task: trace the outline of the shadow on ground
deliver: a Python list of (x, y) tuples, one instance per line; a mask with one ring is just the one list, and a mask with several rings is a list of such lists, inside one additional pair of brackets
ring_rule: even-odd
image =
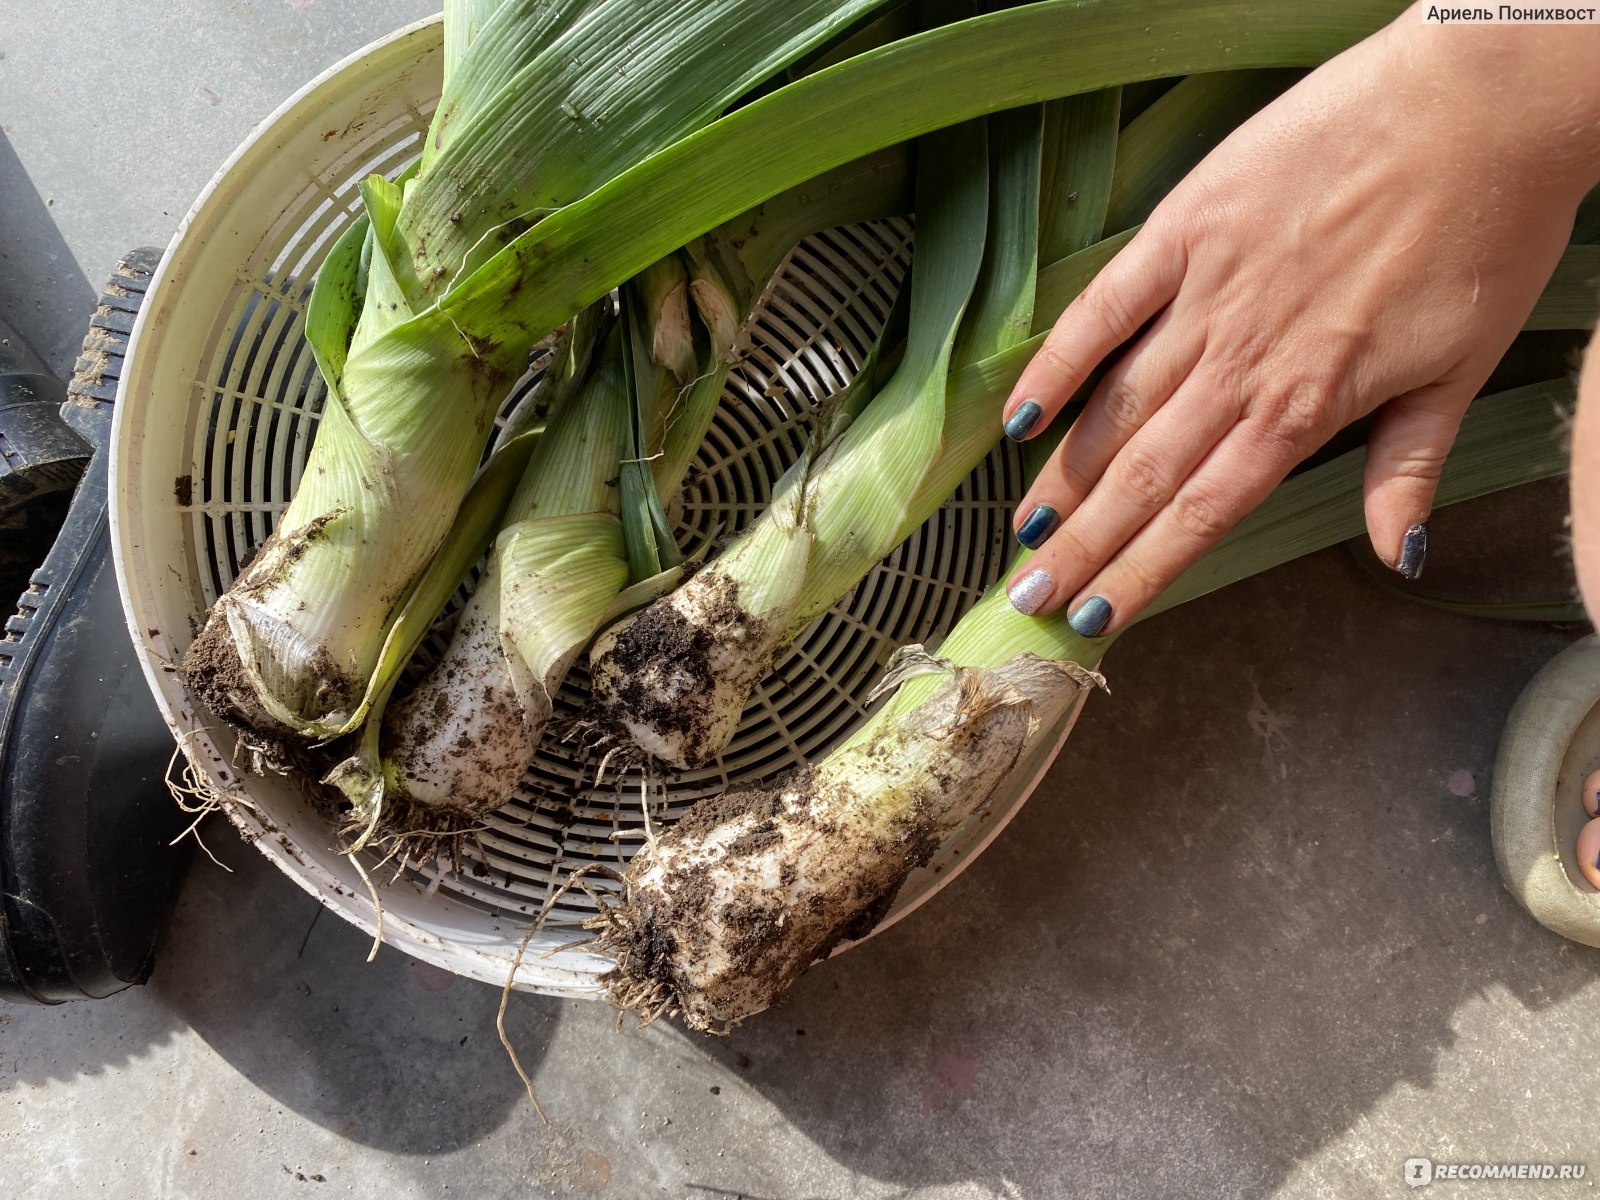
[[(0, 313), (62, 380), (69, 376), (96, 300), (96, 292), (77, 264), (50, 215), (49, 198), (41, 196), (2, 130), (0, 134), (0, 239)], [(115, 264), (108, 262), (104, 266), (108, 274)]]
[[(382, 1150), (414, 1155), (440, 1154), (468, 1145), (505, 1122), (528, 1099), (493, 1032), (498, 989), (454, 976), (386, 947), (369, 965), (370, 940), (281, 877), (269, 862), (219, 823), (211, 827), (206, 842), (232, 874), (197, 856), (151, 983), (104, 1001), (42, 1009), (3, 1009), (23, 1031), (40, 1033), (0, 1050), (0, 1065), (23, 1084), (97, 1073), (137, 1057), (190, 1027), (241, 1075), (285, 1107), (339, 1135)], [(507, 1025), (529, 1070), (537, 1070), (541, 1048), (551, 1037), (558, 1001), (524, 996), (508, 1015)], [(58, 1021), (75, 1036), (48, 1035)]]
[[(219, 827), (211, 839), (238, 874), (226, 876), (202, 860), (192, 875), (181, 916), (150, 989), (166, 1009), (194, 1030), (234, 1068), (284, 1106), (340, 1135), (383, 1150), (420, 1155), (443, 1153), (468, 1145), (500, 1125), (528, 1098), (493, 1031), (499, 989), (455, 976), (387, 947), (369, 964), (370, 939), (288, 883), (269, 862)], [(559, 1001), (530, 996), (508, 1013), (507, 1025), (528, 1070), (537, 1071), (540, 1049), (550, 1038)]]

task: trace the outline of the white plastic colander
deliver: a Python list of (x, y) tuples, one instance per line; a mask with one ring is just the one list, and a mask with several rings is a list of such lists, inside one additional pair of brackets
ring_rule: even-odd
[[(153, 280), (133, 335), (116, 408), (110, 487), (114, 556), (131, 633), (161, 710), (208, 789), (234, 799), (224, 808), (239, 829), (296, 882), (346, 919), (372, 933), (377, 916), (359, 873), (334, 847), (333, 830), (286, 778), (246, 776), (227, 728), (191, 703), (172, 670), (206, 610), (269, 532), (293, 493), (315, 430), (325, 392), (303, 334), (305, 304), (324, 254), (360, 210), (357, 182), (374, 171), (393, 176), (415, 157), (441, 86), (442, 26), (436, 17), (403, 29), (335, 66), (291, 98), (226, 163), (188, 214)], [(384, 940), (444, 969), (502, 984), (531, 918), (569, 871), (595, 860), (620, 865), (643, 842), (646, 804), (654, 826), (670, 823), (697, 799), (723, 789), (762, 783), (842, 743), (867, 715), (866, 699), (894, 647), (911, 642), (935, 644), (1003, 569), (1013, 549), (1008, 516), (1023, 487), (1018, 457), (1009, 445), (990, 456), (943, 508), (804, 634), (755, 694), (727, 751), (705, 769), (646, 780), (637, 770), (595, 785), (595, 763), (550, 735), (515, 795), (467, 850), (461, 869), (409, 866), (382, 893)], [(810, 238), (795, 250), (760, 307), (744, 363), (732, 374), (713, 428), (690, 475), (679, 518), (680, 542), (689, 553), (749, 523), (765, 507), (773, 482), (802, 450), (812, 405), (849, 380), (882, 323), (909, 264), (909, 228), (897, 219), (844, 228)], [(1049, 745), (1018, 766), (987, 810), (908, 881), (888, 922), (918, 906), (976, 855), (1017, 810), (1055, 752)], [(581, 952), (538, 955), (574, 940), (572, 925), (593, 911), (585, 897), (570, 892), (535, 938), (514, 982), (520, 988), (567, 995), (595, 995), (607, 960)], [(580, 668), (563, 688), (558, 716), (577, 713), (588, 687)], [(506, 413), (531, 382), (526, 378), (507, 401)], [(437, 630), (426, 652), (443, 649)]]

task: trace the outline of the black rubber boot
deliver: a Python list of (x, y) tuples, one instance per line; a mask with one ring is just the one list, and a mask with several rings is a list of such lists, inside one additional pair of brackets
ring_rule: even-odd
[(88, 465), (92, 447), (62, 420), (59, 410), (67, 394), (61, 382), (51, 377), (35, 354), (5, 322), (0, 320), (0, 595), (8, 599), (23, 589), (28, 572), (41, 562), (64, 518), (70, 494)]
[(62, 390), (14, 342), (0, 361), (0, 442), (14, 455), (0, 471), (0, 497), (14, 496), (11, 512), (36, 528), (48, 517), (42, 502), (52, 495), (65, 499), (73, 481), (81, 479), (43, 564), (33, 571), (0, 638), (0, 999), (46, 1003), (108, 995), (147, 978), (179, 884), (187, 849), (169, 845), (187, 820), (165, 788), (174, 742), (149, 693), (126, 630), (109, 550), (107, 483), (112, 404), (132, 322), (160, 253), (140, 250), (127, 256), (100, 300), (71, 384)]

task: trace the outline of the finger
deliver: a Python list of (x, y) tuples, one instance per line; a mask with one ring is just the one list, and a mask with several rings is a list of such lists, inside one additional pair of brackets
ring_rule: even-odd
[[(1255, 422), (1239, 421), (1216, 445), (1165, 506), (1086, 584), (1074, 590), (1048, 583), (1049, 598), (1054, 606), (1068, 600), (1069, 622), (1084, 637), (1106, 636), (1123, 628), (1212, 547), (1283, 479), (1298, 459), (1288, 445)], [(1048, 589), (1046, 584), (1022, 579), (1016, 588), (1025, 604)]]
[(1429, 386), (1401, 396), (1380, 409), (1368, 439), (1364, 481), (1364, 504), (1369, 535), (1378, 558), (1410, 580), (1420, 578), (1427, 547), (1427, 522), (1443, 465), (1472, 395), (1454, 384)]
[(1061, 522), (1072, 514), (1096, 486), (1119, 451), (1171, 399), (1198, 364), (1204, 351), (1204, 335), (1198, 322), (1177, 320), (1178, 306), (1169, 307), (1105, 377), (1018, 505), (1014, 526), (1021, 543), (1037, 549)]
[(1061, 525), (1029, 563), (1030, 569), (1048, 571), (1059, 597), (1067, 598), (1105, 567), (1142, 528), (1171, 504), (1191, 475), (1239, 421), (1237, 409), (1218, 403), (1209, 381), (1194, 379), (1122, 448), (1085, 500)]
[(1185, 268), (1181, 247), (1145, 227), (1106, 265), (1064, 312), (1018, 380), (1003, 411), (1006, 435), (1020, 441), (1044, 428), (1103, 358), (1129, 339), (1176, 295)]

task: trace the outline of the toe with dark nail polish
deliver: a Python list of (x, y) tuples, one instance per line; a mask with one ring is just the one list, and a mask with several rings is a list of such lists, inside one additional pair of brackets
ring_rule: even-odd
[(1016, 530), (1016, 537), (1023, 546), (1029, 549), (1037, 549), (1044, 543), (1060, 524), (1059, 516), (1054, 508), (1046, 504), (1039, 504), (1034, 507)]
[(1591, 819), (1584, 825), (1577, 838), (1575, 849), (1579, 869), (1585, 880), (1592, 886), (1600, 890), (1600, 819)]

